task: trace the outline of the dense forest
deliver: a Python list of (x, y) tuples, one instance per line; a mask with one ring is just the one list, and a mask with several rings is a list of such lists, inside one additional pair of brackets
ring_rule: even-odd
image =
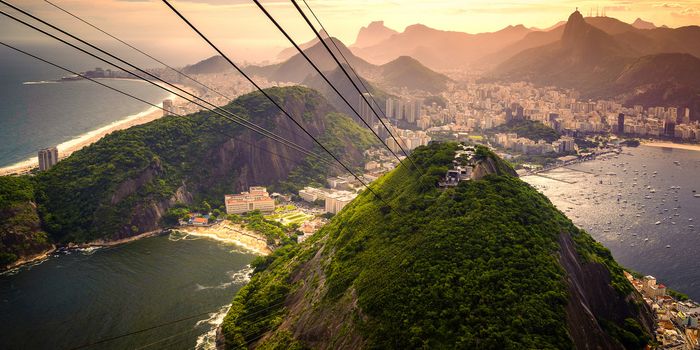
[[(649, 339), (647, 311), (607, 249), (577, 228), (542, 195), (508, 171), (497, 171), (478, 180), (465, 181), (453, 188), (441, 189), (436, 184), (454, 158), (456, 143), (442, 143), (416, 149), (412, 155), (423, 171), (423, 175), (400, 168), (374, 182), (372, 186), (381, 199), (366, 191), (334, 217), (329, 224), (300, 246), (289, 246), (255, 262), (254, 278), (236, 296), (222, 326), (222, 345), (229, 350), (253, 346), (264, 349), (343, 348), (371, 348), (394, 349), (421, 348), (514, 349), (524, 348), (555, 349), (600, 345), (604, 348), (642, 348)], [(574, 267), (599, 271), (599, 275), (584, 285), (601, 287), (598, 291), (578, 290), (570, 280), (581, 277), (565, 261), (563, 250), (568, 241), (575, 247)], [(509, 167), (489, 151), (480, 147), (477, 151), (479, 161), (497, 162), (500, 169)], [(572, 321), (576, 312), (592, 312), (592, 324)], [(573, 295), (590, 293), (582, 307)], [(586, 335), (581, 336), (573, 329), (582, 329)]]
[[(37, 233), (32, 238), (45, 238), (58, 244), (105, 239), (117, 239), (157, 229), (168, 209), (184, 205), (193, 206), (206, 202), (214, 208), (222, 207), (224, 194), (243, 190), (252, 185), (269, 186), (273, 189), (291, 191), (313, 182), (322, 182), (327, 175), (341, 173), (338, 169), (264, 137), (211, 112), (200, 112), (183, 117), (167, 116), (149, 123), (109, 134), (94, 144), (76, 152), (49, 170), (30, 177), (3, 178), (0, 182), (0, 208), (11, 221), (3, 221), (4, 226), (12, 226), (0, 232), (19, 230), (30, 224)], [(326, 146), (352, 167), (362, 167), (363, 151), (376, 143), (369, 131), (360, 127), (349, 116), (339, 113), (316, 91), (304, 87), (268, 88), (268, 93)], [(258, 91), (240, 97), (223, 108), (266, 128), (318, 154), (324, 153), (319, 147)], [(30, 235), (24, 235), (29, 241), (5, 239), (5, 232), (0, 249), (4, 262), (16, 260), (21, 245), (32, 244)], [(32, 203), (29, 211), (19, 211), (17, 202)]]
[(518, 137), (523, 137), (535, 141), (544, 140), (550, 143), (560, 138), (561, 136), (557, 131), (537, 121), (525, 120), (512, 120), (504, 124), (488, 130), (488, 134), (503, 133), (517, 133)]

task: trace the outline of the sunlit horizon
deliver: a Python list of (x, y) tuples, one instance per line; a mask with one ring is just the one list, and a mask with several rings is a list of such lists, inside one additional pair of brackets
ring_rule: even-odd
[[(346, 1), (307, 1), (324, 23), (332, 36), (338, 37), (347, 45), (353, 44), (360, 28), (374, 21), (384, 21), (385, 26), (399, 32), (414, 24), (421, 24), (440, 30), (465, 32), (473, 34), (498, 31), (510, 25), (523, 25), (529, 28), (546, 29), (565, 19), (577, 8), (585, 16), (605, 15), (631, 24), (637, 17), (660, 26), (676, 27), (700, 24), (700, 3), (696, 1), (567, 1), (545, 2), (535, 1), (507, 2), (441, 0), (437, 1)], [(159, 1), (121, 0), (101, 0), (97, 6), (93, 0), (56, 0), (54, 3), (98, 25), (112, 34), (150, 50), (174, 64), (188, 64), (214, 54)], [(257, 62), (265, 61), (289, 45), (251, 1), (180, 0), (172, 2), (236, 59)], [(42, 0), (27, 0), (13, 3), (73, 32), (96, 42), (110, 42), (109, 38), (63, 13)], [(264, 5), (279, 19), (298, 43), (313, 39), (314, 35), (305, 24), (289, 1), (262, 1)], [(2, 40), (18, 43), (47, 43), (51, 40), (44, 37), (6, 19), (0, 23)]]

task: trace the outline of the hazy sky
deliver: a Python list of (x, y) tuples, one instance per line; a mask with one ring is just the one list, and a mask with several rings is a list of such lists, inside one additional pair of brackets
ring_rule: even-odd
[[(548, 27), (566, 18), (577, 6), (585, 16), (590, 8), (606, 9), (607, 15), (628, 22), (640, 17), (656, 24), (675, 27), (700, 23), (700, 1), (596, 1), (476, 0), (472, 1), (438, 0), (405, 1), (400, 0), (307, 0), (333, 36), (337, 36), (348, 45), (353, 43), (359, 28), (375, 20), (384, 20), (386, 26), (401, 31), (408, 25), (419, 23), (438, 29), (474, 33), (495, 31), (512, 24), (523, 24), (528, 27)], [(110, 32), (174, 64), (183, 64), (213, 55), (212, 51), (187, 28), (160, 0), (50, 0)], [(289, 45), (251, 1), (235, 0), (172, 0), (173, 4), (232, 57), (257, 61), (272, 57), (282, 48)], [(7, 0), (51, 22), (96, 42), (107, 44), (103, 35), (59, 11), (42, 0)], [(262, 2), (282, 23), (300, 43), (311, 39), (313, 35), (289, 1), (270, 0)], [(5, 17), (0, 18), (0, 40), (26, 44), (40, 40), (41, 36), (21, 27)], [(0, 3), (0, 8), (11, 13), (15, 12)]]

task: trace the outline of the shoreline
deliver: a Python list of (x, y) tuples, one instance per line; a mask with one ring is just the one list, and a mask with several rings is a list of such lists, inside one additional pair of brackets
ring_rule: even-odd
[[(149, 108), (141, 112), (135, 113), (114, 121), (106, 125), (79, 135), (72, 139), (63, 142), (57, 145), (59, 153), (59, 161), (68, 157), (73, 153), (96, 142), (105, 136), (113, 132), (126, 129), (153, 121), (163, 117), (163, 112), (160, 108), (149, 106)], [(38, 167), (38, 160), (36, 155), (22, 161), (6, 166), (0, 168), (0, 176), (27, 174), (33, 169)], [(171, 93), (163, 99), (172, 99), (174, 105), (180, 103), (182, 99)], [(181, 88), (186, 89), (186, 87), (175, 84)], [(162, 107), (162, 102), (157, 104), (157, 106)], [(157, 84), (162, 85), (162, 83)]]
[(226, 221), (210, 226), (199, 227), (189, 226), (182, 228), (174, 228), (171, 230), (193, 236), (207, 238), (221, 242), (230, 243), (259, 255), (265, 256), (271, 254), (272, 252), (267, 245), (267, 241), (263, 236), (234, 224)]
[(687, 144), (670, 142), (662, 141), (645, 141), (640, 143), (642, 144), (640, 145), (645, 146), (663, 148), (667, 148), (687, 150), (700, 152), (700, 144)]
[(106, 241), (101, 239), (84, 243), (70, 243), (63, 247), (59, 247), (52, 245), (51, 249), (45, 251), (31, 256), (19, 259), (11, 264), (1, 269), (0, 268), (0, 273), (4, 273), (21, 268), (28, 265), (42, 262), (50, 258), (54, 253), (66, 250), (75, 250), (91, 248), (100, 248), (116, 246), (132, 242), (140, 239), (157, 236), (165, 233), (165, 230), (157, 230), (143, 233), (138, 235), (111, 241)]
[(21, 258), (14, 262), (6, 266), (0, 270), (0, 273), (5, 273), (22, 267), (30, 264), (37, 263), (41, 262), (49, 258), (57, 249), (55, 245), (52, 245), (51, 248), (43, 252), (36, 254), (23, 258)]

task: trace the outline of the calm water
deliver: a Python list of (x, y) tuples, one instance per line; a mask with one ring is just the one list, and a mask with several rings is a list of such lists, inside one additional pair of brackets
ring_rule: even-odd
[(696, 300), (700, 300), (700, 198), (695, 198), (694, 193), (700, 193), (700, 152), (675, 149), (642, 146), (638, 148), (628, 148), (616, 158), (601, 159), (576, 165), (566, 169), (559, 168), (545, 174), (565, 182), (530, 175), (523, 179), (534, 185), (550, 198), (552, 202), (578, 225), (611, 250), (616, 260), (625, 266), (641, 273), (654, 275), (660, 282), (689, 295)]
[[(56, 83), (50, 81), (70, 74), (5, 47), (0, 47), (0, 166), (7, 166), (36, 155), (38, 149), (57, 145), (131, 115), (147, 110), (150, 106), (88, 81), (83, 81)], [(108, 68), (105, 64), (100, 64), (59, 49), (33, 48), (21, 47), (74, 70), (83, 71), (97, 67)], [(102, 80), (102, 82), (140, 97), (147, 101), (157, 104), (170, 94), (144, 82), (116, 80)]]
[(52, 258), (36, 266), (22, 268), (12, 274), (0, 275), (0, 349), (67, 349), (110, 337), (197, 314), (205, 314), (179, 323), (90, 347), (87, 349), (205, 349), (213, 347), (214, 323), (222, 318), (234, 295), (246, 282), (251, 271), (248, 265), (254, 256), (239, 250), (233, 246), (213, 241), (172, 236), (162, 236), (144, 239), (116, 247), (99, 249), (94, 251), (79, 251)]

